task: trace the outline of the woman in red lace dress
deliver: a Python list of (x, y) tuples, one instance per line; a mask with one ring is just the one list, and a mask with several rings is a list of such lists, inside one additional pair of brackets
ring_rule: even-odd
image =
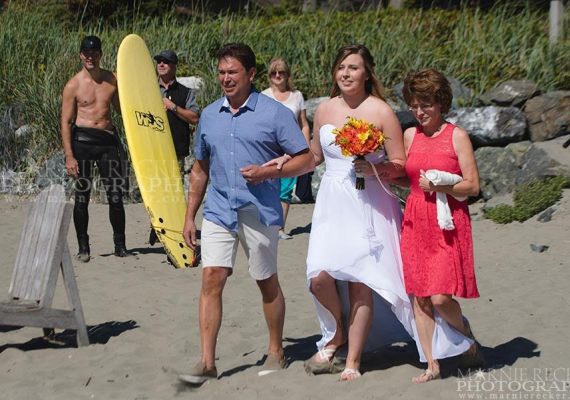
[[(472, 146), (468, 135), (465, 130), (446, 121), (443, 116), (450, 109), (452, 97), (450, 85), (444, 75), (433, 69), (409, 73), (405, 78), (403, 91), (405, 100), (420, 126), (407, 129), (404, 134), (404, 144), (407, 156), (406, 172), (411, 190), (405, 209), (401, 240), (401, 245), (406, 292), (414, 297), (414, 311), (420, 342), (429, 367), (412, 381), (422, 383), (439, 377), (438, 355), (432, 345), (435, 328), (439, 317), (443, 319), (457, 331), (472, 338), (468, 322), (462, 315), (460, 304), (452, 297), (474, 298), (479, 297), (474, 271), (473, 248), (470, 215), (465, 198), (479, 194), (479, 176)], [(438, 220), (437, 193), (445, 193), (452, 221), (452, 228), (441, 228)], [(460, 182), (449, 185), (434, 185), (423, 173), (429, 170), (436, 170), (454, 174)], [(477, 345), (474, 341), (468, 352), (473, 357), (479, 356)]]

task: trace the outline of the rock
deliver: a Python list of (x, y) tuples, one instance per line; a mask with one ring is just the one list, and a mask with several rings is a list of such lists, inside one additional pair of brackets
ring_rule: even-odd
[(8, 194), (15, 193), (14, 188), (17, 187), (18, 173), (10, 169), (2, 169), (0, 172), (0, 193)]
[[(559, 164), (566, 166), (565, 170), (570, 170), (570, 150), (563, 147), (566, 141), (570, 140), (570, 135), (564, 135), (551, 140), (543, 142), (537, 142), (533, 143), (533, 147), (540, 149), (547, 153), (550, 158), (551, 158)], [(564, 171), (563, 174), (567, 174)]]
[(546, 148), (542, 148), (532, 145), (529, 149), (523, 156), (515, 181), (516, 184), (522, 184), (530, 182), (534, 180), (542, 180), (548, 177), (561, 175), (570, 177), (570, 163), (562, 163), (551, 155)]
[(481, 194), (484, 199), (488, 200), (499, 194), (505, 194), (511, 192), (514, 188), (518, 172), (522, 163), (522, 159), (530, 147), (532, 142), (526, 141), (509, 145), (504, 148), (498, 147), (483, 147), (476, 150), (475, 155), (479, 170)]
[(530, 137), (531, 141), (538, 142), (552, 139), (559, 136), (565, 135), (570, 133), (570, 91), (553, 91), (533, 98), (526, 102), (523, 111), (528, 121)]
[(552, 219), (553, 214), (555, 213), (557, 209), (555, 206), (552, 206), (548, 208), (543, 212), (539, 215), (538, 220), (540, 222), (550, 222)]
[(540, 253), (544, 252), (549, 249), (549, 246), (545, 245), (542, 245), (530, 244), (530, 247), (533, 252), (537, 252)]
[(417, 120), (411, 112), (407, 110), (403, 111), (397, 111), (396, 114), (400, 123), (403, 132), (407, 129), (411, 127), (418, 126), (419, 124)]
[(499, 85), (487, 92), (479, 96), (478, 99), (481, 105), (494, 105), (506, 107), (522, 107), (526, 101), (541, 93), (538, 87), (534, 82), (527, 80), (509, 80)]
[(408, 109), (407, 105), (401, 103), (401, 101), (395, 101), (389, 98), (385, 99), (385, 100), (395, 113), (399, 112), (400, 111), (408, 111)]
[(15, 130), (14, 135), (18, 138), (24, 137), (29, 135), (29, 134), (33, 133), (33, 127), (30, 125), (24, 125)]
[(562, 147), (563, 142), (568, 139), (568, 135), (546, 142), (534, 143), (527, 141), (510, 144), (503, 148), (497, 147), (483, 147), (476, 150), (475, 155), (479, 170), (482, 197), (487, 200), (500, 194), (505, 194), (511, 192), (517, 184), (521, 184), (536, 180), (541, 180), (553, 176), (561, 175), (570, 177), (570, 151)]
[(513, 193), (506, 193), (502, 194), (499, 194), (495, 196), (484, 202), (481, 208), (483, 213), (492, 209), (500, 205), (505, 205), (514, 206), (514, 202)]
[(471, 108), (461, 108), (456, 110), (452, 110), (447, 116), (447, 120), (464, 128), (468, 133), (475, 148), (485, 146), (504, 146), (510, 143), (518, 142), (524, 140), (526, 131), (526, 119), (524, 115), (518, 108), (512, 107), (501, 107), (489, 106), (491, 107)]
[[(472, 95), (472, 90), (464, 85), (457, 79), (449, 76), (446, 76), (450, 84), (452, 91), (453, 96), (452, 105), (452, 109), (462, 107), (469, 103), (471, 99)], [(392, 91), (400, 103), (403, 109), (407, 109), (407, 105), (403, 96), (403, 82), (397, 84), (392, 87)]]
[(204, 88), (204, 80), (200, 77), (191, 76), (189, 77), (178, 77), (176, 78), (178, 82), (187, 87), (198, 93)]
[(392, 87), (392, 92), (393, 94), (396, 98), (399, 104), (399, 109), (403, 109), (408, 107), (403, 95), (403, 88), (404, 84), (405, 83), (401, 82)]
[(473, 93), (471, 89), (463, 85), (460, 81), (453, 77), (447, 76), (447, 78), (450, 83), (452, 91), (453, 96), (452, 105), (455, 108), (464, 106), (470, 102), (473, 95)]
[(313, 124), (314, 114), (319, 104), (329, 98), (328, 96), (325, 96), (321, 97), (309, 99), (305, 102), (305, 104), (307, 108), (306, 113), (307, 111), (307, 118), (309, 122), (311, 125)]
[(483, 220), (485, 219), (484, 212), (484, 207), (486, 203), (485, 203), (483, 199), (479, 199), (479, 200), (469, 205), (469, 210), (470, 216), (472, 221), (478, 221)]

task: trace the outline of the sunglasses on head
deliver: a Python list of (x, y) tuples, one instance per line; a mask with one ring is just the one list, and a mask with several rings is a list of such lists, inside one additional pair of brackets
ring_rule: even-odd
[(172, 62), (166, 59), (160, 58), (161, 59), (157, 59), (157, 64), (162, 64), (160, 63), (168, 65), (172, 63)]

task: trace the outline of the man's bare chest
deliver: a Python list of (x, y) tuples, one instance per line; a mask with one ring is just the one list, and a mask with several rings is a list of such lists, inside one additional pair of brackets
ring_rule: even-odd
[(107, 82), (95, 83), (97, 82), (84, 82), (79, 86), (76, 97), (76, 100), (79, 106), (87, 106), (97, 104), (109, 105), (111, 102), (117, 90), (115, 86)]

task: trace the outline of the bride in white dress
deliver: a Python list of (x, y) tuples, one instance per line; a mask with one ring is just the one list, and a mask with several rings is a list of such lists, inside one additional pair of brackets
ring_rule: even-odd
[[(332, 71), (334, 85), (330, 99), (320, 104), (315, 113), (312, 148), (317, 164), (325, 162), (326, 170), (321, 182), (314, 210), (307, 260), (307, 276), (309, 289), (315, 303), (323, 338), (316, 344), (319, 350), (307, 363), (306, 368), (314, 373), (331, 371), (333, 356), (343, 345), (348, 344), (345, 369), (340, 375), (340, 380), (352, 380), (361, 377), (359, 370), (362, 352), (372, 350), (388, 344), (416, 337), (412, 306), (404, 286), (400, 249), (401, 211), (398, 202), (389, 191), (387, 184), (381, 185), (372, 169), (385, 181), (398, 178), (404, 175), (405, 154), (401, 129), (397, 118), (388, 104), (382, 100), (379, 81), (374, 74), (374, 61), (368, 49), (361, 45), (351, 45), (339, 49)], [(334, 142), (333, 128), (342, 128), (348, 116), (371, 122), (387, 136), (384, 149), (366, 157), (366, 161), (343, 156)], [(469, 347), (468, 340), (450, 328), (439, 325), (434, 336), (435, 348), (440, 348), (444, 356), (459, 354)], [(364, 190), (355, 190), (355, 171), (366, 176)], [(424, 354), (418, 346), (421, 359)]]

